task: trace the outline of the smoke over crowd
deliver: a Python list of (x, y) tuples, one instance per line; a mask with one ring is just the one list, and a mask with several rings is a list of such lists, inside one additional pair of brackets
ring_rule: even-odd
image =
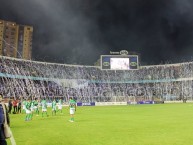
[(152, 0), (129, 0), (131, 1), (101, 0), (94, 1), (88, 0), (84, 0), (80, 1), (76, 0), (59, 0), (55, 1), (51, 0), (31, 0), (27, 2), (23, 0), (8, 0), (0, 4), (0, 19), (9, 21), (13, 21), (19, 24), (34, 26), (33, 39), (33, 48), (32, 52), (33, 60), (45, 61), (72, 64), (77, 64), (92, 65), (99, 59), (100, 55), (109, 54), (110, 51), (115, 51), (126, 50), (139, 53), (141, 57), (141, 64), (157, 64), (170, 62), (173, 63), (192, 60), (193, 42), (193, 8), (193, 2), (189, 0), (170, 0), (172, 1), (162, 0), (158, 1)]

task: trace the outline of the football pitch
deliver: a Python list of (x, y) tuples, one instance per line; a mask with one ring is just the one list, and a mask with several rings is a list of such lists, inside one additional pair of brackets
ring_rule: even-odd
[[(193, 104), (186, 104), (165, 104), (143, 105), (114, 106), (86, 107), (88, 106), (78, 107), (75, 116), (75, 122), (69, 122), (69, 112), (67, 107), (63, 107), (63, 114), (57, 112), (56, 116), (51, 116), (51, 110), (49, 107), (49, 116), (47, 117), (38, 116), (35, 113), (32, 121), (24, 122), (25, 114), (10, 114), (11, 124), (11, 128), (17, 145), (193, 145)], [(8, 138), (8, 145), (12, 144)]]

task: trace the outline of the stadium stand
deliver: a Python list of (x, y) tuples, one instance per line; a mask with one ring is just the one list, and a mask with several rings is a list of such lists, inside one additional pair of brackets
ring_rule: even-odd
[(75, 97), (80, 102), (93, 102), (130, 101), (140, 101), (149, 100), (157, 101), (188, 100), (192, 100), (193, 96), (193, 91), (192, 89), (193, 85), (192, 80), (193, 72), (193, 62), (174, 64), (169, 64), (149, 66), (142, 66), (137, 70), (101, 70), (100, 67), (93, 66), (71, 65), (32, 61), (0, 56), (0, 91), (6, 98), (33, 97), (47, 97), (48, 99), (54, 97), (62, 97), (65, 101), (71, 96)]

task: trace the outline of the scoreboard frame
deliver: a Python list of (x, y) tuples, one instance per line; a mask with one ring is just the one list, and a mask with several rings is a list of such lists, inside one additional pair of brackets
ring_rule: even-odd
[[(101, 63), (100, 61), (101, 70), (138, 70), (139, 68), (138, 55), (101, 55)], [(128, 63), (129, 67), (126, 69), (112, 69), (111, 62), (112, 59), (110, 58), (121, 58), (119, 59), (124, 58), (128, 58), (129, 60), (129, 65)]]

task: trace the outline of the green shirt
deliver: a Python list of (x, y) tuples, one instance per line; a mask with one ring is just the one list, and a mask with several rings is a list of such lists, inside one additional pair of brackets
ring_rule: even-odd
[(47, 104), (46, 100), (42, 100), (41, 105), (42, 105), (42, 109), (47, 109)]
[(27, 101), (23, 101), (22, 104), (23, 105), (25, 106), (26, 102)]
[(69, 107), (71, 108), (75, 108), (76, 106), (76, 101), (74, 100), (70, 100), (69, 103)]
[(53, 101), (52, 104), (52, 108), (55, 108), (56, 106), (56, 101)]
[(34, 106), (38, 106), (38, 101), (35, 100), (34, 102)]
[(34, 100), (32, 100), (31, 102), (31, 106), (33, 109), (34, 105)]
[(25, 102), (25, 105), (26, 109), (30, 109), (31, 105), (31, 102), (27, 102), (29, 101)]
[(58, 101), (59, 106), (60, 105), (64, 104), (63, 103), (61, 99)]

